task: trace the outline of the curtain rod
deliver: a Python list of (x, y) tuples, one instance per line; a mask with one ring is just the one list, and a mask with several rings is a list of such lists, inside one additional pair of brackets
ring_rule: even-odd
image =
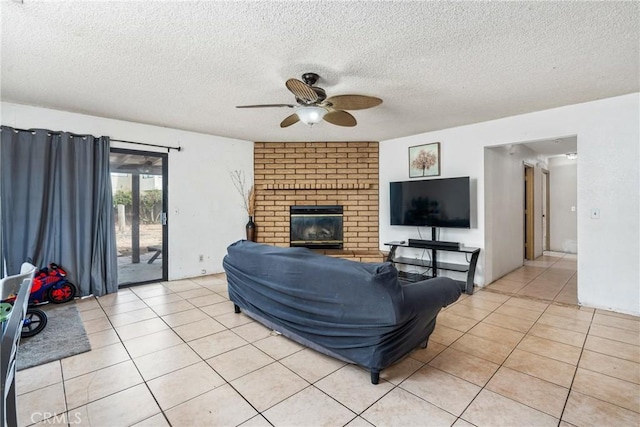
[(148, 146), (154, 147), (163, 148), (167, 149), (169, 151), (173, 149), (174, 150), (181, 151), (181, 146), (176, 147), (170, 146), (166, 146), (154, 144), (138, 142), (129, 141), (116, 139), (110, 139), (110, 141), (117, 142), (127, 143), (132, 144)]
[[(167, 146), (155, 144), (146, 143), (129, 141), (125, 140), (113, 139), (110, 138), (110, 141), (117, 142), (148, 146), (167, 149), (168, 151), (173, 150), (181, 151), (181, 146), (175, 147), (171, 146)], [(51, 134), (55, 134), (68, 133), (74, 136), (81, 137), (92, 136), (88, 135), (76, 134), (71, 132), (55, 131), (47, 130), (47, 133)], [(37, 130), (33, 128), (31, 129), (27, 129), (13, 128), (16, 132), (21, 131), (34, 133)]]

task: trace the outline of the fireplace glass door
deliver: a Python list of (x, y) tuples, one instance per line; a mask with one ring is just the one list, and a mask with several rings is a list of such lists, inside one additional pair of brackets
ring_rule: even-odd
[(342, 206), (290, 206), (290, 246), (295, 247), (306, 247), (316, 249), (343, 249), (343, 210)]

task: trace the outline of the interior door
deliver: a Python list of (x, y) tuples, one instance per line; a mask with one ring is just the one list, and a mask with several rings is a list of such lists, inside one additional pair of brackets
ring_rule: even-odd
[(543, 241), (543, 251), (550, 251), (550, 218), (549, 214), (550, 208), (549, 204), (550, 202), (549, 179), (549, 170), (542, 170), (543, 175), (542, 198), (543, 208), (542, 206), (543, 215), (542, 219)]
[(167, 205), (167, 154), (119, 149), (111, 149), (110, 161), (118, 258), (118, 285), (123, 286), (167, 280), (168, 273), (167, 264), (167, 223), (166, 219)]
[(533, 260), (534, 258), (534, 196), (534, 167), (525, 164), (524, 169), (524, 227), (524, 258), (527, 260)]

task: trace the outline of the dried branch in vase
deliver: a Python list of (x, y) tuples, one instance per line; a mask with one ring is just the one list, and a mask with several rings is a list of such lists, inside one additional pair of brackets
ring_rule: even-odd
[(245, 176), (243, 172), (238, 170), (230, 171), (230, 175), (235, 188), (242, 197), (243, 203), (244, 208), (249, 216), (253, 216), (255, 212), (255, 192), (253, 184), (247, 190), (247, 185)]

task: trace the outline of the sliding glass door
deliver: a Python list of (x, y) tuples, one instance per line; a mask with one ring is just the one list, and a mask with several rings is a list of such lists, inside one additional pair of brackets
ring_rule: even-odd
[(119, 149), (111, 149), (110, 163), (118, 256), (118, 282), (120, 286), (167, 280), (167, 262), (166, 239), (167, 235), (166, 206), (167, 154)]

